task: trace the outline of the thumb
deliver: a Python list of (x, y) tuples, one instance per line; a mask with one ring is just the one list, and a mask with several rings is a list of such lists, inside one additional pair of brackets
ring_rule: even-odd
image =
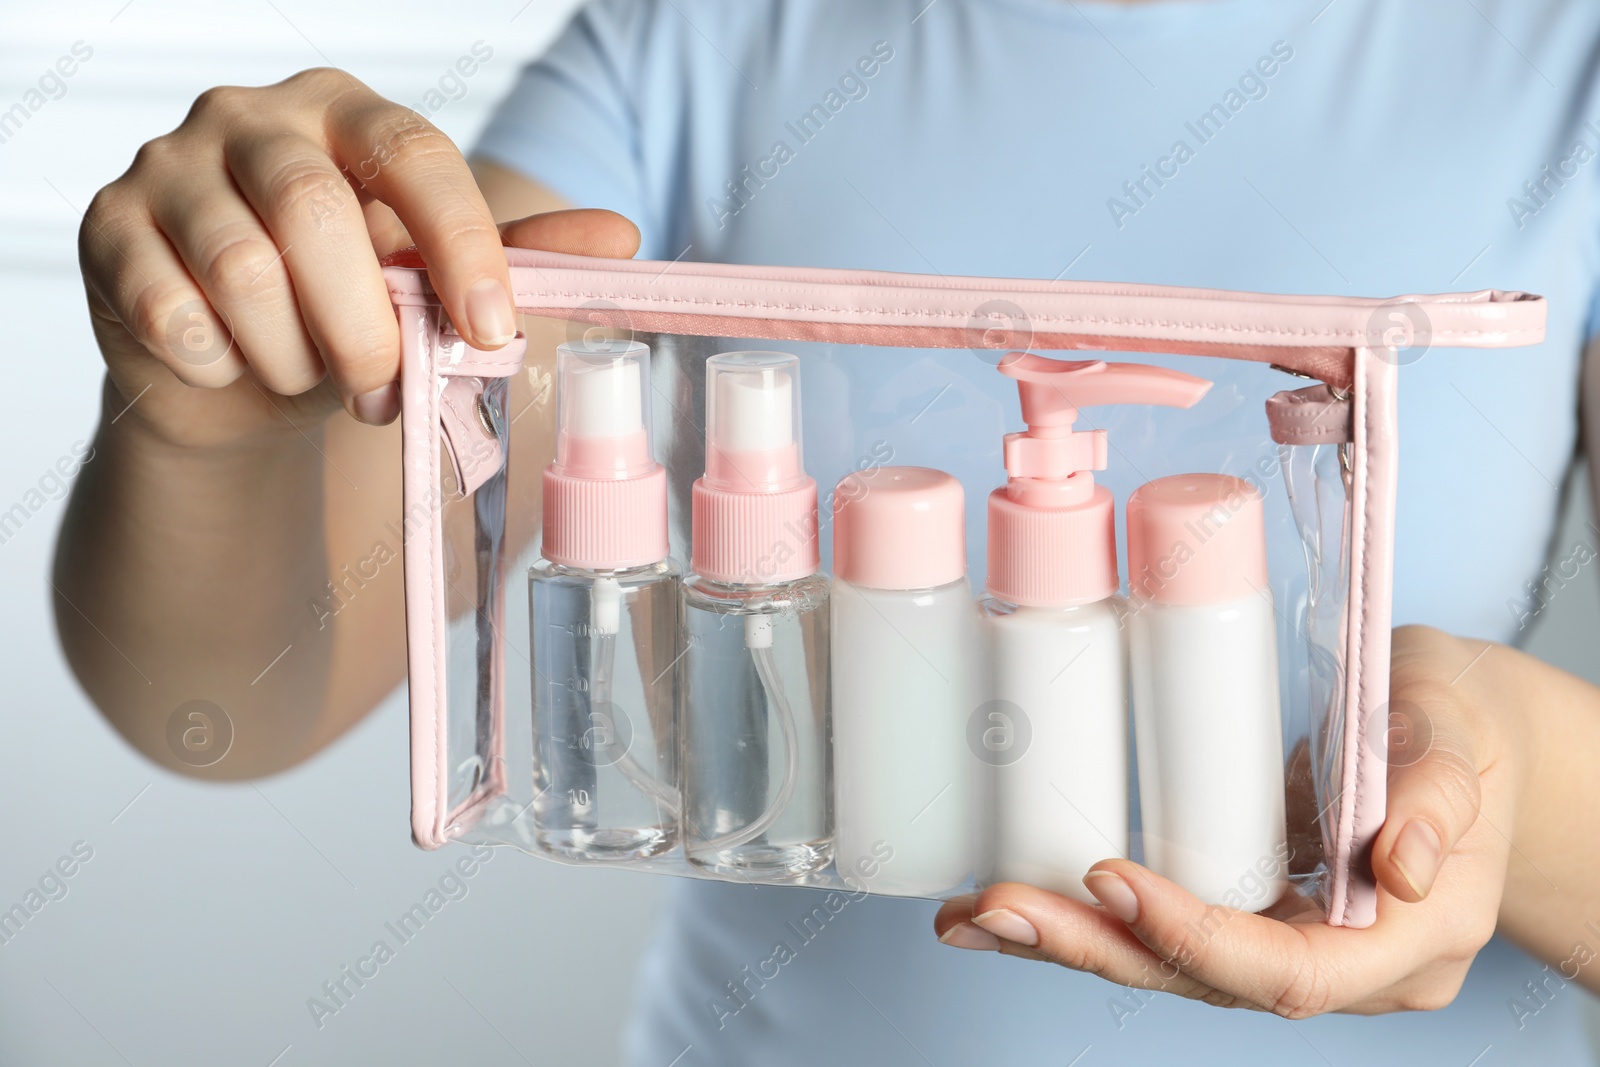
[(1466, 703), (1448, 690), (1430, 692), (1423, 704), (1402, 699), (1391, 703), (1389, 726), (1389, 762), (1387, 819), (1373, 847), (1373, 870), (1380, 884), (1395, 897), (1407, 902), (1419, 902), (1428, 896), (1445, 858), (1478, 819), (1481, 800), (1480, 767)]
[(514, 247), (609, 258), (631, 258), (639, 249), (641, 232), (629, 219), (615, 212), (602, 209), (567, 209), (533, 215), (500, 225), (503, 244)]

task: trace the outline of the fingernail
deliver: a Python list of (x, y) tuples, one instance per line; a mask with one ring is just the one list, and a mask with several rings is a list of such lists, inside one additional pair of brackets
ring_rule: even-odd
[(1031, 947), (1038, 943), (1038, 934), (1033, 925), (1020, 915), (1006, 909), (996, 909), (974, 917), (973, 922), (990, 933), (1004, 940)]
[(474, 337), (482, 344), (499, 345), (512, 341), (516, 331), (514, 312), (505, 288), (497, 280), (485, 279), (472, 285), (466, 295), (466, 312)]
[(950, 928), (939, 940), (946, 945), (962, 949), (981, 951), (998, 951), (1001, 941), (993, 934), (978, 927), (969, 922), (961, 922)]
[(1390, 860), (1420, 899), (1428, 893), (1437, 874), (1442, 854), (1442, 846), (1439, 836), (1432, 826), (1420, 819), (1413, 819), (1404, 826), (1391, 851)]
[(369, 425), (385, 425), (396, 419), (400, 409), (400, 397), (397, 383), (392, 382), (386, 385), (355, 396), (351, 400), (352, 412), (358, 420)]
[(1083, 877), (1083, 883), (1092, 895), (1112, 914), (1125, 923), (1133, 923), (1138, 919), (1139, 903), (1136, 895), (1124, 879), (1111, 871), (1092, 871)]

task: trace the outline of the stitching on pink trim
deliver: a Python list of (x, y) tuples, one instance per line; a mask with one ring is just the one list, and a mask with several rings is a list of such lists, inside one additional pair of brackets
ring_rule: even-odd
[[(1326, 338), (1329, 344), (1356, 344), (1368, 340), (1363, 334), (1345, 331), (1328, 332), (1294, 328), (1215, 324), (1213, 320), (1195, 321), (1093, 316), (1067, 316), (1042, 314), (1034, 322), (1067, 326), (1078, 324), (1137, 328), (1198, 329), (1244, 336)], [(961, 312), (927, 311), (916, 312), (901, 308), (824, 305), (787, 302), (745, 301), (635, 294), (624, 299), (649, 305), (681, 305), (690, 309), (741, 308), (775, 313), (780, 316), (796, 312), (887, 317), (918, 316), (922, 319), (965, 320)], [(1448, 345), (1452, 341), (1494, 337), (1509, 346), (1537, 341), (1542, 334), (1537, 328), (1437, 330), (1434, 341)], [(613, 300), (617, 295), (614, 290), (521, 290), (515, 295), (520, 308), (538, 310), (548, 306), (534, 301), (539, 297), (581, 300)], [(390, 296), (428, 296), (429, 290), (419, 285), (414, 288), (390, 286)], [(1472, 301), (1439, 300), (1438, 305), (1471, 309), (1485, 305)], [(1081, 295), (1017, 290), (1022, 296), (1049, 297)], [(695, 315), (712, 311), (682, 310), (670, 313)], [(1122, 298), (1158, 299), (1139, 292)], [(1089, 297), (1118, 296), (1122, 293), (1081, 294)], [(480, 364), (486, 367), (516, 366), (515, 364)], [(709, 284), (720, 279), (696, 277)], [(1196, 295), (1179, 299), (1203, 299)], [(890, 325), (914, 325), (915, 321)]]
[(1278, 425), (1276, 429), (1275, 443), (1293, 445), (1328, 443), (1330, 439), (1339, 443), (1348, 443), (1348, 436), (1340, 437), (1302, 427)]
[[(430, 824), (430, 844), (437, 845), (441, 836), (439, 830), (441, 806), (439, 799), (440, 789), (437, 754), (442, 723), (449, 710), (439, 698), (440, 684), (437, 650), (439, 638), (438, 615), (439, 608), (433, 577), (437, 570), (435, 562), (435, 542), (442, 539), (442, 532), (437, 536), (431, 535), (425, 539), (425, 552), (428, 574), (428, 591), (426, 598), (429, 632), (427, 651), (432, 689), (426, 696), (433, 709), (433, 751), (426, 763), (428, 816)], [(431, 485), (437, 485), (439, 476), (438, 463), (439, 427), (436, 390), (428, 389), (426, 401), (425, 435), (427, 444), (425, 461)], [(433, 359), (432, 345), (429, 340), (428, 316), (424, 311), (416, 325), (420, 351), (421, 370), (429, 372)]]
[[(514, 372), (522, 366), (522, 359), (493, 362), (482, 360), (464, 360), (447, 368), (438, 368), (439, 375), (445, 377), (481, 376), (487, 371), (507, 370)], [(492, 377), (500, 375), (488, 374)]]
[(1365, 740), (1362, 720), (1369, 683), (1367, 664), (1363, 662), (1369, 624), (1372, 534), (1371, 509), (1374, 497), (1371, 488), (1373, 380), (1370, 361), (1357, 354), (1362, 380), (1362, 497), (1360, 538), (1362, 547), (1359, 582), (1352, 582), (1352, 592), (1359, 596), (1358, 628), (1351, 647), (1355, 668), (1355, 722), (1346, 724), (1347, 739), (1346, 752), (1355, 751), (1354, 782), (1348, 805), (1348, 820), (1350, 828), (1349, 854), (1345, 858), (1344, 890), (1341, 902), (1341, 925), (1349, 925), (1354, 894), (1356, 839), (1363, 786), (1364, 756), (1361, 746)]
[[(698, 308), (738, 308), (777, 312), (796, 312), (926, 318), (968, 321), (971, 317), (958, 311), (914, 311), (903, 308), (822, 305), (709, 299), (700, 297), (629, 295), (626, 301), (660, 305), (678, 304)], [(1331, 340), (1366, 341), (1364, 334), (1342, 331), (1331, 333), (1306, 329), (1216, 324), (1212, 320), (1197, 321), (1089, 316), (1044, 315), (1029, 320), (1046, 323), (1120, 326), (1142, 328), (1201, 329), (1251, 335), (1313, 337), (1327, 337)], [(543, 309), (550, 305), (535, 303), (532, 297), (584, 300), (616, 300), (616, 291), (543, 290), (536, 294), (526, 290), (515, 294), (520, 309)], [(1534, 338), (1537, 330), (1473, 330), (1436, 332), (1433, 340), (1477, 337)], [(525, 305), (523, 295), (531, 295)]]

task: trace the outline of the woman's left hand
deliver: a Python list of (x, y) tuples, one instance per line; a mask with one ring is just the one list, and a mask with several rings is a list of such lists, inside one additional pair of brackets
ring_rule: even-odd
[(1083, 880), (1101, 908), (1027, 885), (1000, 883), (975, 896), (947, 901), (934, 920), (941, 941), (954, 947), (991, 950), (1086, 971), (1123, 985), (1165, 991), (1222, 1006), (1247, 1007), (1298, 1019), (1329, 1012), (1373, 1013), (1438, 1009), (1453, 1001), (1474, 958), (1495, 931), (1507, 874), (1525, 763), (1521, 733), (1507, 728), (1505, 712), (1515, 709), (1519, 695), (1501, 668), (1519, 653), (1412, 626), (1394, 631), (1391, 706), (1409, 718), (1407, 744), (1393, 752), (1389, 771), (1387, 821), (1374, 843), (1372, 864), (1379, 883), (1378, 920), (1368, 929), (1334, 928), (1310, 911), (1285, 921), (1205, 903), (1131, 860), (1113, 859), (1096, 864)]

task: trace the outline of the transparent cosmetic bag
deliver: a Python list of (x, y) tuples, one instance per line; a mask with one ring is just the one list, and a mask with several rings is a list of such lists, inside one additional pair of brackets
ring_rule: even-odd
[(1088, 900), (1080, 880), (1090, 863), (1120, 855), (1143, 862), (1211, 903), (1360, 927), (1374, 921), (1377, 893), (1365, 854), (1384, 820), (1398, 365), (1428, 347), (1511, 347), (1543, 339), (1544, 300), (1502, 291), (1389, 300), (1267, 295), (1143, 286), (593, 259), (508, 249), (524, 334), (502, 351), (474, 351), (454, 333), (414, 252), (392, 256), (384, 269), (403, 332), (404, 559), (409, 656), (413, 839), (425, 849), (456, 841), (506, 846), (553, 860), (740, 881), (941, 899), (998, 881), (1026, 881)]

